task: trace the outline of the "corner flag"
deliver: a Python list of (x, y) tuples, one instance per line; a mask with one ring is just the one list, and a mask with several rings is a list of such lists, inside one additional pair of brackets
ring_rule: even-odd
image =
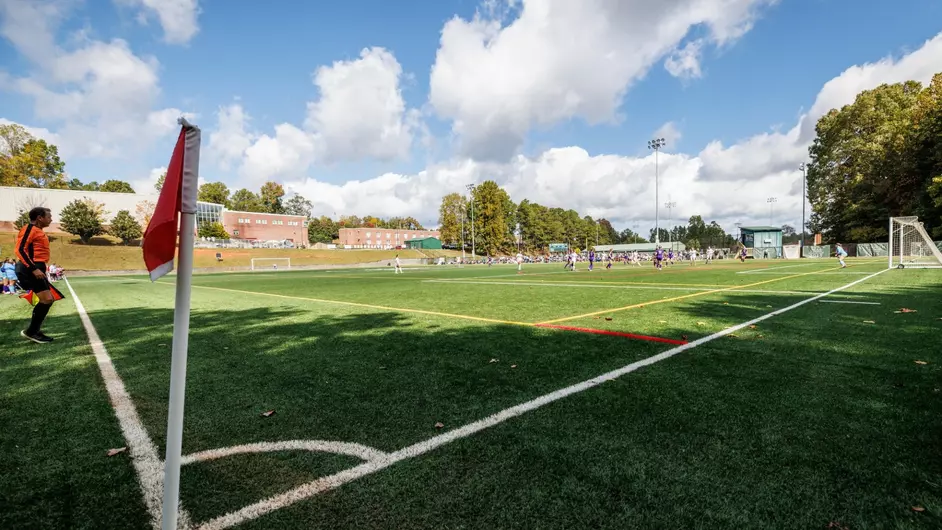
[(162, 530), (175, 530), (177, 523), (182, 442), (183, 418), (190, 311), (190, 301), (201, 133), (199, 128), (180, 118), (181, 129), (168, 168), (166, 178), (153, 215), (143, 236), (143, 257), (152, 282), (172, 271), (179, 225), (179, 270), (176, 281), (172, 353), (162, 517)]

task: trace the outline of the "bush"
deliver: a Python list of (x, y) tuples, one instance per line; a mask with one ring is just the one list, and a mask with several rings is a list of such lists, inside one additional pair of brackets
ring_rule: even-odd
[(92, 237), (102, 234), (104, 230), (101, 219), (101, 209), (97, 207), (92, 201), (86, 200), (74, 200), (67, 205), (61, 212), (60, 217), (60, 223), (63, 229), (68, 233), (78, 236), (84, 244), (88, 244)]
[(198, 228), (198, 235), (201, 237), (221, 239), (230, 239), (229, 235), (225, 230), (222, 224), (217, 222), (213, 222), (211, 223), (203, 223)]
[(29, 224), (29, 215), (28, 211), (22, 211), (14, 223), (14, 227), (19, 230), (26, 225)]
[(120, 210), (111, 222), (109, 229), (110, 234), (121, 239), (126, 246), (132, 240), (140, 238), (142, 234), (142, 230), (141, 226), (130, 214), (129, 210)]

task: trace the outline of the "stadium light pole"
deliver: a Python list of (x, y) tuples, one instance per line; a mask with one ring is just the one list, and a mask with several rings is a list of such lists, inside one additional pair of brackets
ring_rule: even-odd
[(466, 259), (465, 250), (465, 242), (466, 244), (464, 229), (464, 220), (466, 212), (466, 207), (462, 206), (460, 209), (461, 221), (461, 232), (460, 237), (461, 235), (462, 255), (462, 263), (464, 263)]
[(770, 205), (770, 221), (769, 225), (771, 226), (773, 223), (773, 213), (774, 203), (778, 201), (776, 197), (770, 197), (766, 200)]
[(474, 192), (476, 188), (474, 184), (470, 184), (466, 186), (471, 196), (471, 221), (472, 243), (472, 260), (476, 260), (476, 255), (474, 221)]
[(802, 172), (803, 176), (802, 185), (802, 217), (800, 241), (800, 246), (802, 250), (804, 246), (805, 222), (805, 214), (806, 192), (806, 178), (807, 166), (804, 162), (799, 165), (799, 168)]
[(648, 148), (655, 150), (656, 174), (655, 182), (656, 184), (656, 196), (655, 203), (656, 209), (655, 232), (655, 241), (656, 245), (660, 243), (659, 238), (659, 212), (658, 208), (659, 204), (659, 192), (658, 187), (659, 175), (658, 158), (659, 150), (667, 144), (664, 138), (656, 138), (648, 142)]

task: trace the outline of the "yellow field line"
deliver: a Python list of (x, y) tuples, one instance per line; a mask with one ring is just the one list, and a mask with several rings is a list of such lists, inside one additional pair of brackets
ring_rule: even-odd
[(798, 274), (742, 285), (700, 292), (664, 299), (655, 300), (634, 304), (627, 306), (556, 319), (538, 323), (538, 325), (552, 324), (594, 316), (628, 310), (648, 305), (653, 305), (677, 301), (690, 298), (740, 289), (750, 288), (774, 282), (779, 281), (826, 272), (836, 268), (831, 268), (824, 270)]
[[(456, 318), (476, 321), (521, 326), (533, 326), (533, 323), (529, 323), (463, 315), (415, 309), (401, 308), (334, 300), (304, 297), (261, 292), (257, 292), (199, 285), (193, 285), (191, 287), (243, 294), (252, 294), (287, 299), (299, 300), (356, 307), (407, 313), (412, 313), (444, 317)], [(173, 286), (176, 284), (168, 282), (158, 281), (155, 283)]]

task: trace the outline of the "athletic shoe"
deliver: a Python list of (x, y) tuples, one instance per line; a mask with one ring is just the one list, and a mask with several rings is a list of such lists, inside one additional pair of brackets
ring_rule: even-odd
[(20, 334), (24, 337), (34, 342), (42, 344), (46, 343), (50, 343), (54, 340), (52, 338), (47, 336), (40, 332), (33, 335), (28, 335), (24, 329)]

